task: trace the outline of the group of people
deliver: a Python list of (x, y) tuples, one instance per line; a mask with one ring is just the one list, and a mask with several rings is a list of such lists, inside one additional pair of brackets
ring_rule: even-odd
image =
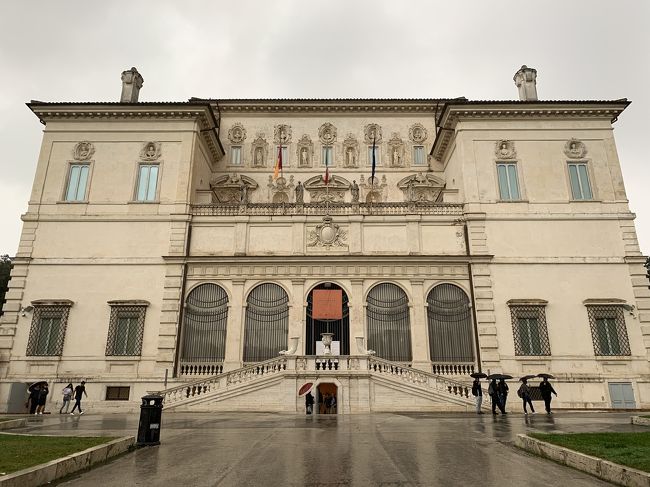
[[(487, 392), (491, 400), (492, 415), (497, 415), (497, 407), (502, 414), (508, 414), (506, 410), (506, 405), (509, 391), (509, 387), (504, 378), (499, 379), (493, 378), (490, 381)], [(524, 414), (528, 416), (528, 406), (532, 415), (536, 413), (532, 401), (532, 392), (527, 378), (519, 379), (522, 383), (517, 391), (517, 395), (522, 399)], [(539, 385), (539, 390), (544, 401), (547, 414), (552, 414), (551, 407), (551, 402), (553, 393), (557, 398), (557, 394), (547, 377), (544, 377), (542, 381)], [(475, 378), (472, 387), (472, 395), (475, 397), (477, 414), (483, 414), (481, 407), (483, 399), (483, 389), (479, 378)]]
[[(71, 401), (74, 396), (75, 402), (72, 410), (69, 414), (74, 415), (77, 409), (80, 415), (85, 414), (81, 407), (81, 401), (84, 396), (88, 397), (85, 388), (85, 381), (81, 381), (81, 383), (75, 387), (70, 383), (64, 387), (62, 391), (63, 401), (58, 414), (68, 414), (69, 407)], [(43, 382), (35, 384), (29, 388), (29, 396), (26, 406), (29, 410), (29, 413), (37, 415), (44, 414), (47, 397), (49, 393), (49, 388), (47, 382)]]
[[(319, 414), (336, 414), (336, 409), (337, 405), (336, 394), (325, 393), (320, 395), (319, 396)], [(313, 395), (309, 392), (305, 395), (306, 414), (312, 414), (315, 400)]]

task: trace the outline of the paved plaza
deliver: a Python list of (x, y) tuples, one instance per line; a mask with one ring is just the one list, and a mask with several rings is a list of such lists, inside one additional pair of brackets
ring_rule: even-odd
[[(215, 413), (171, 413), (164, 413), (160, 446), (143, 448), (58, 484), (64, 486), (372, 486), (500, 486), (514, 485), (530, 487), (554, 485), (568, 487), (611, 485), (586, 474), (538, 458), (516, 449), (512, 443), (516, 434), (533, 431), (548, 432), (564, 432), (649, 431), (643, 427), (629, 424), (630, 413), (561, 412), (552, 416), (540, 414), (526, 418), (520, 414), (494, 417), (490, 415), (421, 413), (397, 414), (299, 416), (282, 414)], [(138, 421), (137, 414), (93, 414), (90, 410), (84, 417), (54, 415), (30, 420), (28, 427), (14, 431), (53, 435), (136, 435)]]

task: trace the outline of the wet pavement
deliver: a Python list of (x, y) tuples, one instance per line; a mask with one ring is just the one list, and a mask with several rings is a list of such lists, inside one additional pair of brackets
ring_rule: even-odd
[[(281, 414), (223, 413), (164, 413), (160, 446), (142, 448), (58, 484), (62, 486), (311, 486), (500, 486), (519, 485), (528, 487), (557, 486), (571, 487), (611, 485), (586, 474), (541, 459), (517, 449), (511, 444), (516, 434), (533, 431), (562, 432), (648, 431), (643, 427), (629, 424), (630, 413), (601, 413), (561, 412), (552, 416), (510, 414), (506, 416), (428, 413), (300, 416)], [(30, 420), (29, 426), (13, 432), (55, 435), (137, 435), (138, 415), (113, 414), (95, 415), (89, 413), (83, 416), (51, 416)]]

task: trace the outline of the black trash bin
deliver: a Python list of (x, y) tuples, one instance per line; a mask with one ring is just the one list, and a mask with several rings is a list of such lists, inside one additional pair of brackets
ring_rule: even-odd
[(160, 444), (160, 434), (161, 420), (163, 404), (163, 397), (156, 394), (151, 394), (142, 397), (141, 411), (138, 431), (137, 442), (137, 446), (151, 446)]

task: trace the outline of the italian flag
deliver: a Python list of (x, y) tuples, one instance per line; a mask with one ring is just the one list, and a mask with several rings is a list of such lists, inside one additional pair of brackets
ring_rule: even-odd
[(273, 180), (277, 179), (282, 172), (282, 146), (281, 143), (278, 149), (278, 155), (274, 171)]

